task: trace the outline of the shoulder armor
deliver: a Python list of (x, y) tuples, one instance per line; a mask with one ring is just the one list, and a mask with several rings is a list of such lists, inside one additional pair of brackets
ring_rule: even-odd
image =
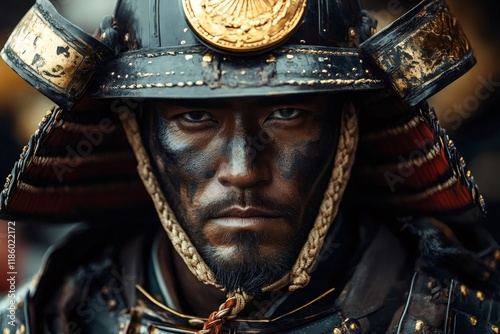
[(498, 333), (500, 328), (500, 297), (497, 292), (486, 293), (477, 289), (470, 288), (457, 280), (453, 280), (448, 284), (444, 284), (437, 279), (422, 273), (416, 273), (413, 279), (408, 298), (396, 333), (424, 333), (447, 334), (470, 333)]

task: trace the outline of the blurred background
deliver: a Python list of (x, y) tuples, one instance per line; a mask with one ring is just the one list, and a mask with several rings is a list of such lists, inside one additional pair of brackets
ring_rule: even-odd
[[(475, 51), (478, 63), (469, 73), (433, 97), (430, 102), (436, 109), (443, 125), (454, 140), (473, 173), (487, 202), (488, 216), (486, 223), (500, 241), (500, 178), (496, 175), (500, 169), (500, 60), (500, 0), (448, 0), (453, 12), (458, 19), (470, 40)], [(0, 59), (0, 180), (8, 175), (22, 148), (37, 128), (40, 120), (53, 103), (45, 98), (22, 80)], [(18, 224), (17, 229), (18, 270), (23, 277), (29, 277), (38, 269), (41, 258), (48, 245), (60, 238), (68, 230), (69, 226), (29, 226), (29, 232), (26, 226)], [(92, 34), (98, 26), (103, 16), (112, 14), (116, 0), (56, 0), (52, 2), (64, 16), (87, 32)], [(379, 21), (379, 30), (417, 4), (418, 0), (362, 0), (363, 6), (371, 12)], [(4, 44), (12, 30), (26, 12), (33, 4), (34, 0), (4, 1), (0, 6), (0, 45)], [(2, 270), (6, 257), (0, 253), (0, 290), (4, 289), (6, 270)], [(0, 245), (6, 244), (6, 224), (0, 224)]]

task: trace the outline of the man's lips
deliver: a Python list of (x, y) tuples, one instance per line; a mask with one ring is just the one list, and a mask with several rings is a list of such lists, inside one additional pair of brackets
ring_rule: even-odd
[(230, 208), (224, 209), (215, 214), (208, 222), (208, 228), (209, 234), (214, 235), (245, 231), (251, 231), (259, 233), (263, 233), (269, 236), (277, 236), (290, 229), (289, 222), (283, 216), (276, 212), (264, 208), (254, 207), (232, 207)]
[(256, 218), (260, 217), (265, 218), (278, 218), (281, 216), (277, 213), (263, 208), (251, 207), (233, 207), (225, 209), (220, 211), (214, 215), (213, 219), (230, 218)]

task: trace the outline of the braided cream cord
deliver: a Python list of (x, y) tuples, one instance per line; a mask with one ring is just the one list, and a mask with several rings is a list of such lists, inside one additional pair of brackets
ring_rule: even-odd
[(337, 153), (335, 157), (332, 175), (326, 191), (317, 217), (306, 242), (291, 272), (291, 284), (288, 290), (293, 291), (306, 286), (309, 283), (311, 270), (318, 259), (319, 253), (323, 245), (328, 229), (337, 215), (341, 200), (349, 179), (354, 160), (359, 133), (358, 123), (355, 109), (352, 103), (349, 102), (344, 105), (343, 110), (341, 128), (341, 133), (339, 139)]
[(135, 116), (132, 111), (122, 111), (120, 115), (128, 140), (132, 147), (138, 162), (137, 170), (147, 190), (153, 201), (161, 222), (173, 246), (186, 264), (192, 273), (196, 276), (198, 280), (207, 285), (211, 285), (222, 288), (216, 284), (215, 277), (213, 273), (203, 260), (185, 232), (177, 221), (177, 220), (162, 192), (156, 177), (152, 170), (148, 155), (143, 145)]
[(278, 290), (287, 286), (290, 291), (294, 291), (304, 287), (309, 283), (310, 277), (310, 273), (318, 259), (319, 253), (323, 245), (328, 229), (337, 215), (341, 200), (349, 179), (354, 160), (359, 134), (358, 121), (355, 108), (351, 102), (345, 103), (342, 111), (341, 132), (339, 138), (337, 152), (335, 156), (333, 171), (320, 208), (319, 213), (310, 232), (307, 240), (300, 253), (298, 258), (291, 271), (280, 280), (264, 288), (263, 292)]
[[(342, 113), (341, 132), (335, 157), (333, 170), (318, 216), (308, 237), (291, 272), (278, 281), (264, 288), (264, 292), (277, 290), (288, 286), (291, 291), (304, 287), (309, 283), (310, 273), (316, 261), (328, 230), (337, 214), (342, 195), (346, 187), (354, 160), (358, 137), (358, 123), (354, 106), (350, 102), (345, 104)], [(129, 142), (138, 161), (138, 172), (145, 186), (153, 201), (162, 224), (175, 249), (193, 274), (202, 283), (224, 289), (216, 281), (213, 272), (206, 264), (178, 222), (166, 199), (152, 170), (150, 161), (141, 138), (137, 122), (133, 110), (119, 112)], [(253, 297), (243, 291), (227, 292), (227, 298), (235, 299), (235, 303), (231, 303), (231, 314), (227, 318), (234, 318)]]

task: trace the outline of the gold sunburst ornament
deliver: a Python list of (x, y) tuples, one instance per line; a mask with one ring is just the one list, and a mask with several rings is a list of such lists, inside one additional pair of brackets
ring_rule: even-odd
[(252, 52), (262, 50), (277, 44), (287, 38), (299, 24), (305, 10), (307, 0), (182, 0), (186, 18), (193, 29), (207, 44), (222, 50), (234, 52)]

